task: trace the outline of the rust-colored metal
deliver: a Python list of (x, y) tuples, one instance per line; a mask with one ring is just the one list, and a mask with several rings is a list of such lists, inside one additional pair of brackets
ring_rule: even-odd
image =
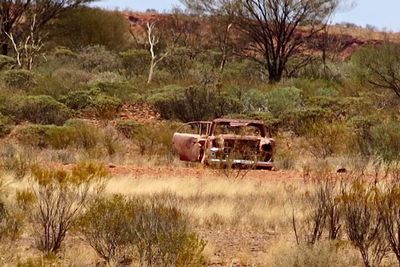
[(262, 121), (254, 120), (224, 119), (223, 118), (210, 121), (205, 121), (191, 122), (186, 124), (173, 135), (173, 145), (180, 157), (182, 161), (200, 162), (207, 165), (231, 166), (260, 168), (269, 169), (273, 168), (275, 141), (272, 137), (268, 129)]

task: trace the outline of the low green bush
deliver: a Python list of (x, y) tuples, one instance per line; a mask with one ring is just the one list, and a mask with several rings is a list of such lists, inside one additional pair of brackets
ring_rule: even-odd
[(19, 122), (28, 121), (32, 123), (41, 124), (52, 124), (61, 125), (72, 116), (72, 112), (68, 107), (49, 96), (41, 95), (39, 96), (34, 96), (20, 97), (14, 98), (14, 101), (10, 115), (15, 118)]
[(278, 117), (287, 112), (293, 110), (297, 109), (301, 106), (302, 102), (302, 91), (294, 87), (288, 87), (286, 88), (277, 88), (272, 90), (267, 93), (267, 102), (269, 111), (276, 117)]
[(0, 70), (7, 69), (7, 68), (11, 68), (15, 63), (15, 59), (9, 56), (1, 55), (0, 56)]
[(79, 55), (79, 61), (84, 69), (93, 72), (117, 71), (121, 68), (121, 62), (118, 55), (106, 49), (104, 46), (95, 45), (93, 46), (89, 46), (83, 49)]
[(83, 121), (77, 120), (70, 120), (64, 126), (46, 125), (29, 125), (16, 129), (16, 139), (22, 144), (42, 148), (64, 149), (70, 147), (76, 148), (91, 149), (97, 145), (101, 145), (102, 135), (96, 128)]
[(11, 130), (11, 126), (9, 125), (10, 121), (9, 119), (0, 113), (0, 138), (2, 138), (9, 134)]
[(186, 216), (177, 208), (170, 204), (161, 204), (155, 201), (148, 203), (138, 199), (128, 199), (121, 196), (114, 196), (97, 200), (82, 216), (77, 224), (79, 231), (83, 234), (84, 238), (96, 251), (102, 258), (108, 262), (118, 263), (127, 259), (136, 260), (140, 266), (175, 266), (179, 267), (190, 266), (201, 266), (205, 263), (202, 253), (206, 244), (190, 227)]
[(151, 58), (149, 51), (144, 49), (138, 49), (134, 50), (130, 50), (123, 52), (120, 53), (120, 55), (124, 69), (128, 75), (145, 75), (149, 69)]
[(400, 122), (394, 121), (389, 122), (385, 122), (381, 124), (375, 126), (371, 128), (371, 134), (372, 138), (373, 150), (379, 158), (388, 163), (395, 161), (400, 161)]
[(122, 103), (120, 99), (105, 94), (100, 92), (100, 90), (96, 88), (91, 88), (93, 89), (87, 90), (74, 91), (67, 93), (69, 94), (60, 100), (67, 106), (72, 109), (77, 110), (85, 111), (93, 114), (100, 118), (113, 118), (118, 111)]
[(149, 102), (153, 104), (162, 117), (166, 119), (177, 119), (183, 121), (191, 121), (211, 119), (235, 112), (236, 110), (241, 109), (236, 99), (230, 96), (226, 92), (214, 85), (199, 84), (201, 85), (184, 88), (177, 86), (169, 86), (165, 87), (160, 91), (156, 92), (149, 98)]
[(140, 124), (135, 121), (129, 120), (118, 120), (116, 123), (116, 129), (127, 138), (132, 138), (137, 134), (138, 134), (139, 129), (142, 127)]
[(34, 73), (31, 71), (19, 69), (15, 69), (17, 70), (9, 70), (4, 72), (3, 75), (3, 79), (5, 83), (5, 85), (13, 89), (17, 89), (29, 91), (31, 88), (37, 85), (37, 79)]

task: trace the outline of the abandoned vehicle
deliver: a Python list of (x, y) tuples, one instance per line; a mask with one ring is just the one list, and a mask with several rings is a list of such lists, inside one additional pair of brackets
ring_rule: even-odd
[(216, 119), (212, 121), (199, 121), (187, 123), (176, 132), (173, 137), (173, 145), (180, 157), (181, 161), (200, 162), (207, 165), (239, 167), (263, 169), (273, 169), (273, 161), (275, 142), (266, 126), (262, 121), (252, 120), (224, 119)]

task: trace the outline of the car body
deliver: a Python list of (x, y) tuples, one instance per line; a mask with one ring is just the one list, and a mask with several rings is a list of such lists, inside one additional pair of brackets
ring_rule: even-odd
[(208, 165), (243, 167), (249, 167), (263, 169), (273, 169), (273, 159), (275, 146), (275, 142), (267, 128), (262, 121), (254, 120), (226, 119), (222, 118), (211, 121), (202, 121), (190, 122), (181, 127), (173, 136), (173, 145), (180, 157), (181, 161), (198, 162)]

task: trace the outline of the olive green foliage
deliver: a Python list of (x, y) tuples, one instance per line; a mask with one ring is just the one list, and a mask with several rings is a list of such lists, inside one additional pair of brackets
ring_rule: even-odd
[(15, 59), (11, 57), (3, 55), (0, 55), (0, 70), (11, 68), (15, 63)]
[(289, 111), (299, 108), (302, 102), (301, 90), (293, 87), (288, 87), (286, 88), (278, 88), (274, 89), (267, 93), (267, 98), (268, 108), (271, 113), (276, 117), (278, 117), (282, 114)]
[(29, 217), (34, 227), (34, 235), (37, 248), (47, 254), (59, 252), (67, 233), (71, 228), (76, 220), (82, 212), (84, 207), (90, 202), (92, 197), (101, 193), (104, 188), (104, 181), (108, 174), (106, 169), (103, 165), (95, 163), (82, 163), (75, 166), (71, 171), (67, 171), (60, 169), (48, 169), (36, 166), (31, 169), (30, 188), (17, 194), (17, 200), (21, 207), (29, 213)]
[(113, 118), (116, 114), (118, 110), (121, 105), (121, 100), (115, 97), (109, 96), (105, 94), (100, 92), (100, 90), (96, 88), (93, 88), (89, 90), (85, 90), (73, 91), (69, 92), (67, 96), (63, 97), (61, 100), (65, 105), (72, 109), (76, 110), (85, 111), (88, 113), (92, 113), (96, 116), (100, 118)]
[[(132, 123), (128, 126), (126, 122), (123, 131), (120, 125), (119, 128), (122, 132), (127, 134), (138, 149), (139, 155), (145, 155), (151, 158), (155, 156), (163, 156), (167, 161), (171, 161), (174, 155), (172, 149), (172, 139), (171, 137), (176, 129), (177, 129), (177, 125), (173, 123), (159, 123), (156, 127), (148, 125), (140, 125), (134, 126), (134, 123)], [(129, 127), (129, 131), (127, 128)]]
[(81, 7), (79, 8), (70, 10), (64, 13), (56, 22), (56, 24), (52, 33), (53, 40), (58, 44), (74, 50), (78, 50), (87, 46), (100, 45), (105, 47), (109, 50), (120, 50), (129, 46), (129, 26), (128, 21), (124, 18), (123, 14), (117, 11), (110, 11), (97, 8)]
[[(52, 124), (61, 125), (72, 116), (72, 112), (68, 107), (49, 96), (43, 95), (38, 96), (19, 96), (11, 98), (3, 107), (3, 114), (7, 115), (17, 122), (21, 122), (28, 121), (32, 123), (43, 124)], [(2, 109), (1, 105), (0, 109)]]
[(377, 46), (368, 46), (360, 50), (352, 56), (352, 61), (355, 67), (354, 71), (356, 75), (362, 81), (366, 81), (372, 85), (380, 88), (392, 90), (400, 98), (400, 85), (398, 82), (400, 78), (400, 46), (397, 44), (384, 44)]
[(108, 50), (103, 46), (97, 45), (92, 46), (84, 47), (79, 56), (79, 61), (82, 67), (86, 70), (93, 72), (118, 71), (121, 67), (121, 63), (119, 57), (114, 53)]
[(389, 163), (395, 161), (400, 161), (400, 122), (393, 121), (377, 125), (371, 128), (371, 132), (373, 148), (376, 154), (384, 161)]
[(190, 56), (191, 50), (185, 47), (179, 47), (174, 49), (172, 54), (165, 58), (160, 64), (160, 69), (164, 70), (172, 74), (173, 77), (177, 79), (182, 79), (186, 77), (188, 75), (189, 71), (193, 66), (193, 60), (191, 60)]
[(97, 129), (84, 121), (76, 120), (71, 120), (66, 122), (64, 126), (46, 125), (27, 125), (16, 130), (16, 139), (22, 144), (42, 148), (51, 148), (58, 149), (73, 148), (92, 149), (97, 145), (101, 145), (104, 141), (104, 135)]
[(144, 49), (138, 49), (134, 50), (129, 50), (120, 53), (121, 61), (122, 59), (122, 64), (124, 68), (128, 75), (145, 75), (149, 69), (151, 57), (149, 51), (148, 51)]
[(344, 125), (337, 123), (329, 123), (331, 124), (323, 123), (315, 123), (309, 126), (307, 133), (305, 135), (305, 140), (308, 149), (311, 154), (318, 159), (325, 159), (335, 154), (339, 154), (344, 150), (343, 144), (345, 144), (346, 136), (345, 136), (348, 131)]
[(11, 126), (9, 124), (10, 120), (6, 117), (0, 113), (0, 138), (1, 138), (9, 134), (11, 130)]
[(141, 127), (142, 127), (138, 122), (130, 120), (118, 120), (116, 123), (116, 129), (121, 133), (127, 138), (133, 138), (139, 132)]
[(120, 262), (129, 258), (141, 266), (202, 266), (204, 261), (202, 253), (206, 243), (191, 229), (185, 215), (178, 209), (170, 204), (161, 204), (155, 201), (148, 203), (138, 199), (128, 199), (121, 196), (114, 196), (110, 198), (99, 199), (92, 205), (80, 219), (77, 225), (79, 231), (84, 235), (85, 239), (96, 251), (100, 256), (108, 262)]
[(240, 109), (239, 105), (235, 99), (231, 97), (224, 91), (212, 85), (202, 84), (185, 88), (177, 86), (168, 86), (157, 92), (149, 98), (150, 103), (152, 103), (164, 119), (178, 119), (182, 121), (191, 121), (213, 119), (228, 114), (232, 113), (238, 109)]
[(25, 70), (20, 70), (16, 69), (18, 70), (10, 70), (6, 71), (2, 74), (2, 78), (7, 86), (13, 89), (17, 89), (29, 91), (31, 88), (37, 85), (37, 80), (35, 74), (33, 72)]

